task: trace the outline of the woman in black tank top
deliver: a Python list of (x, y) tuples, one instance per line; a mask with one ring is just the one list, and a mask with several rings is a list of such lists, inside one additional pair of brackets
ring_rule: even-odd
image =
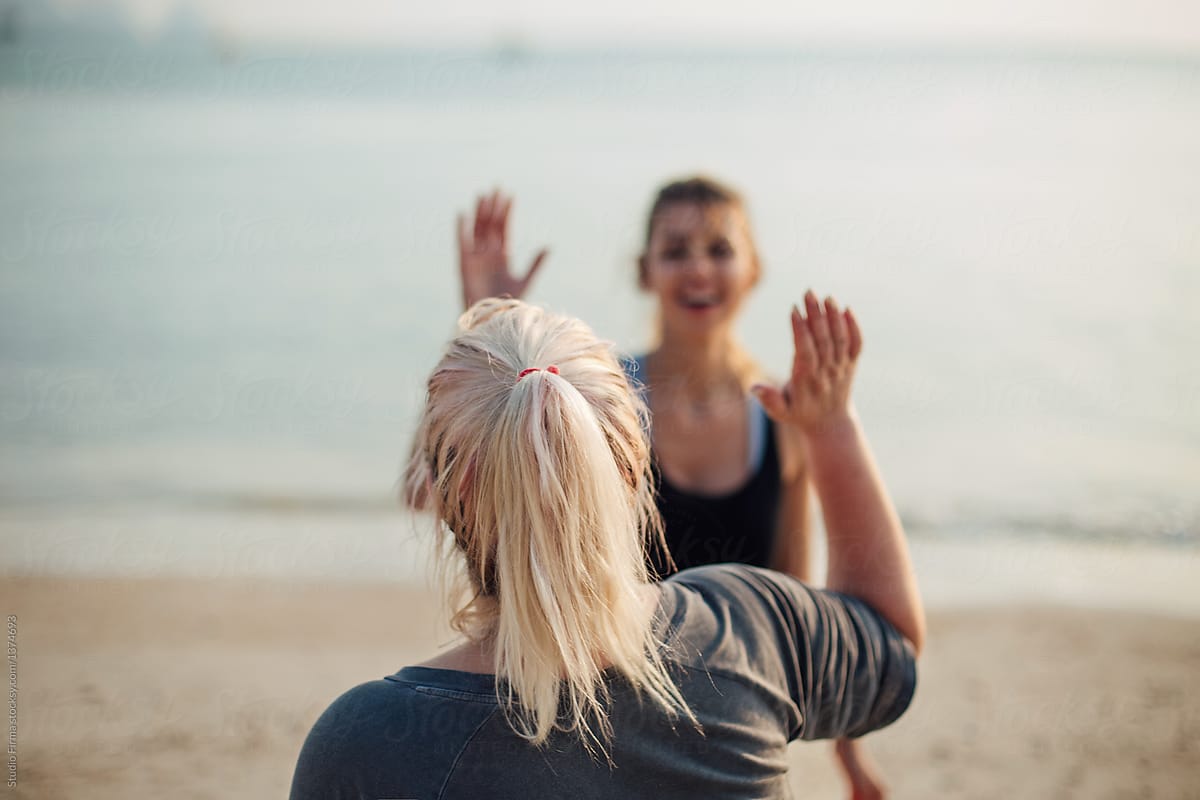
[[(782, 491), (780, 465), (775, 425), (754, 400), (747, 405), (750, 436), (749, 480), (731, 491), (715, 494), (701, 494), (680, 489), (667, 479), (656, 459), (654, 464), (657, 504), (663, 519), (665, 541), (670, 558), (656, 545), (648, 555), (652, 571), (661, 578), (677, 571), (713, 563), (734, 562), (772, 568)], [(626, 360), (624, 365), (633, 385), (648, 399), (649, 390), (638, 377), (644, 371), (644, 358)]]

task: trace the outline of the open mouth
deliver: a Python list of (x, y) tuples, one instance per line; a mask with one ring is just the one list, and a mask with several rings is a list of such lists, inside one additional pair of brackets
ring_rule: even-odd
[(718, 300), (716, 295), (686, 295), (681, 300), (682, 305), (690, 310), (703, 311), (714, 307), (718, 305)]

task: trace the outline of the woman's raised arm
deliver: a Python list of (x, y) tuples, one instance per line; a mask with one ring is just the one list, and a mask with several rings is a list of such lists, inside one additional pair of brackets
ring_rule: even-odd
[(874, 607), (921, 651), (925, 633), (925, 618), (903, 530), (850, 399), (850, 389), (863, 338), (851, 311), (841, 311), (831, 297), (821, 304), (810, 290), (805, 297), (805, 312), (794, 307), (791, 319), (795, 350), (790, 380), (781, 388), (759, 385), (752, 390), (774, 420), (803, 429), (807, 445), (810, 474), (823, 509), (828, 541), (828, 588), (861, 598)]

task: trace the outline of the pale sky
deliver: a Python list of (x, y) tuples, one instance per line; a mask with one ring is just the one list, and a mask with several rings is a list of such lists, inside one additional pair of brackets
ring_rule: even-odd
[(151, 36), (183, 7), (238, 38), (428, 44), (489, 44), (512, 41), (537, 47), (658, 43), (719, 45), (916, 44), (1114, 47), (1135, 50), (1200, 52), (1200, 0), (860, 0), (815, 3), (792, 0), (595, 0), (585, 3), (558, 0), (265, 0), (48, 0), (69, 17), (74, 10), (97, 6), (122, 8), (142, 33)]

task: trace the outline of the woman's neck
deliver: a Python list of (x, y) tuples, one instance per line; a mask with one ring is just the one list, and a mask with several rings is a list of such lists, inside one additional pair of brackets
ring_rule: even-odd
[[(494, 674), (495, 657), (494, 638), (486, 637), (481, 640), (468, 640), (451, 649), (418, 664), (418, 666), (482, 674)], [(661, 601), (661, 587), (657, 584), (642, 584), (637, 588), (643, 614), (646, 620), (652, 619)], [(601, 657), (605, 667), (610, 665)]]
[(732, 335), (722, 335), (699, 340), (679, 341), (664, 337), (660, 345), (647, 356), (647, 379), (656, 392), (662, 389), (696, 399), (704, 399), (734, 391), (740, 396), (754, 377), (754, 362)]

